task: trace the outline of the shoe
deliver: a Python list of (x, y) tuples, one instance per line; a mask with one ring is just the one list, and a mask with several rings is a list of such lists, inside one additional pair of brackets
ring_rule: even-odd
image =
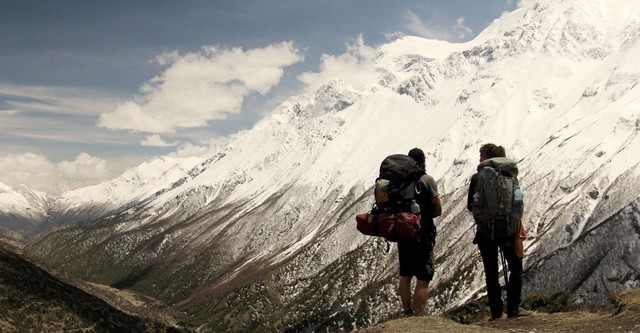
[(525, 317), (533, 315), (535, 313), (532, 311), (526, 310), (522, 308), (518, 308), (518, 310), (514, 312), (511, 312), (507, 314), (507, 318), (513, 319), (514, 318)]
[(414, 315), (414, 314), (413, 310), (405, 310), (403, 314), (404, 314), (405, 317), (410, 317)]
[(502, 319), (502, 315), (498, 316), (493, 316), (493, 315), (487, 320), (491, 322), (492, 321), (496, 321)]

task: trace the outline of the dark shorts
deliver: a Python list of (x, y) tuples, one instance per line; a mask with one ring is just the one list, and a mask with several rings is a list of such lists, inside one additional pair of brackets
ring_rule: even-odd
[(433, 243), (426, 241), (422, 242), (416, 241), (400, 241), (398, 244), (399, 266), (400, 276), (407, 277), (411, 277), (415, 276), (418, 279), (424, 281), (431, 281), (434, 275), (435, 270), (433, 260)]

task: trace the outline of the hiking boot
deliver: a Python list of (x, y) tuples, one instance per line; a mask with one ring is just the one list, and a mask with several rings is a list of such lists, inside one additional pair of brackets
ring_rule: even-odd
[(519, 308), (515, 311), (511, 311), (507, 314), (507, 318), (513, 319), (514, 318), (524, 317), (533, 315), (533, 311), (526, 310), (522, 308)]
[(487, 320), (491, 322), (492, 321), (494, 321), (502, 319), (502, 315), (498, 316), (493, 316), (493, 315)]

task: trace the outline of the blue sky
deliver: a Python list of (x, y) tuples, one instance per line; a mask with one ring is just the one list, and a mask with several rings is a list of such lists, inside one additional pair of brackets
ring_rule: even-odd
[(323, 55), (337, 57), (346, 53), (349, 46), (375, 47), (401, 35), (412, 35), (458, 42), (469, 41), (504, 12), (513, 10), (517, 4), (512, 0), (386, 1), (376, 0), (330, 1), (326, 0), (204, 1), (133, 0), (97, 1), (75, 0), (2, 0), (0, 4), (0, 160), (0, 182), (13, 186), (21, 183), (52, 194), (106, 180), (151, 157), (163, 155), (186, 156), (206, 153), (218, 138), (249, 128), (282, 100), (309, 87), (313, 82), (301, 80), (301, 73), (322, 73)]

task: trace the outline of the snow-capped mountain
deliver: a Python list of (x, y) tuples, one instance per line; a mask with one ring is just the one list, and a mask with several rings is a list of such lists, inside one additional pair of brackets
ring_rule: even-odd
[(0, 236), (8, 239), (21, 241), (23, 237), (35, 231), (46, 217), (50, 205), (53, 199), (48, 194), (30, 189), (25, 186), (19, 186), (14, 188), (0, 182)]
[(59, 197), (55, 198), (44, 193), (32, 190), (23, 185), (14, 188), (0, 183), (0, 228), (4, 228), (5, 232), (14, 236), (19, 235), (19, 239), (28, 238), (38, 233), (49, 231), (60, 226), (70, 226), (90, 224), (112, 214), (123, 211), (132, 206), (153, 198), (161, 192), (180, 185), (180, 179), (186, 177), (186, 173), (196, 165), (204, 160), (204, 158), (174, 158), (165, 156), (151, 160), (127, 171), (115, 179), (101, 184), (66, 192)]
[(164, 191), (180, 186), (182, 178), (186, 178), (186, 173), (196, 165), (204, 160), (204, 158), (176, 158), (164, 156), (143, 163), (138, 166), (127, 171), (115, 179), (98, 185), (82, 188), (64, 193), (55, 200), (49, 212), (49, 218), (45, 229), (50, 229), (58, 225), (89, 224), (108, 215), (120, 212), (132, 206), (152, 199)]
[[(460, 44), (406, 37), (381, 47), (371, 64), (377, 79), (359, 90), (337, 78), (312, 92), (290, 98), (249, 131), (239, 134), (225, 149), (188, 169), (175, 168), (174, 181), (148, 180), (144, 189), (123, 187), (140, 192), (129, 208), (86, 227), (57, 231), (28, 246), (28, 251), (81, 278), (122, 288), (131, 288), (158, 297), (186, 312), (204, 331), (311, 331), (325, 327), (347, 330), (372, 324), (392, 315), (399, 307), (395, 289), (397, 270), (395, 254), (384, 254), (382, 241), (358, 234), (353, 215), (367, 210), (373, 201), (371, 189), (383, 157), (419, 146), (427, 153), (427, 171), (437, 180), (444, 207), (443, 216), (435, 220), (439, 231), (436, 249), (437, 274), (431, 285), (429, 307), (435, 314), (467, 301), (484, 292), (483, 272), (478, 252), (472, 242), (475, 227), (466, 207), (467, 183), (478, 161), (478, 147), (489, 141), (505, 146), (508, 156), (518, 160), (525, 197), (525, 225), (528, 235), (524, 294), (575, 290), (584, 302), (603, 303), (611, 290), (640, 286), (640, 162), (638, 133), (640, 128), (640, 63), (640, 3), (620, 0), (528, 0), (496, 21), (472, 42)], [(106, 203), (104, 183), (76, 196)], [(77, 200), (68, 195), (69, 208)]]

